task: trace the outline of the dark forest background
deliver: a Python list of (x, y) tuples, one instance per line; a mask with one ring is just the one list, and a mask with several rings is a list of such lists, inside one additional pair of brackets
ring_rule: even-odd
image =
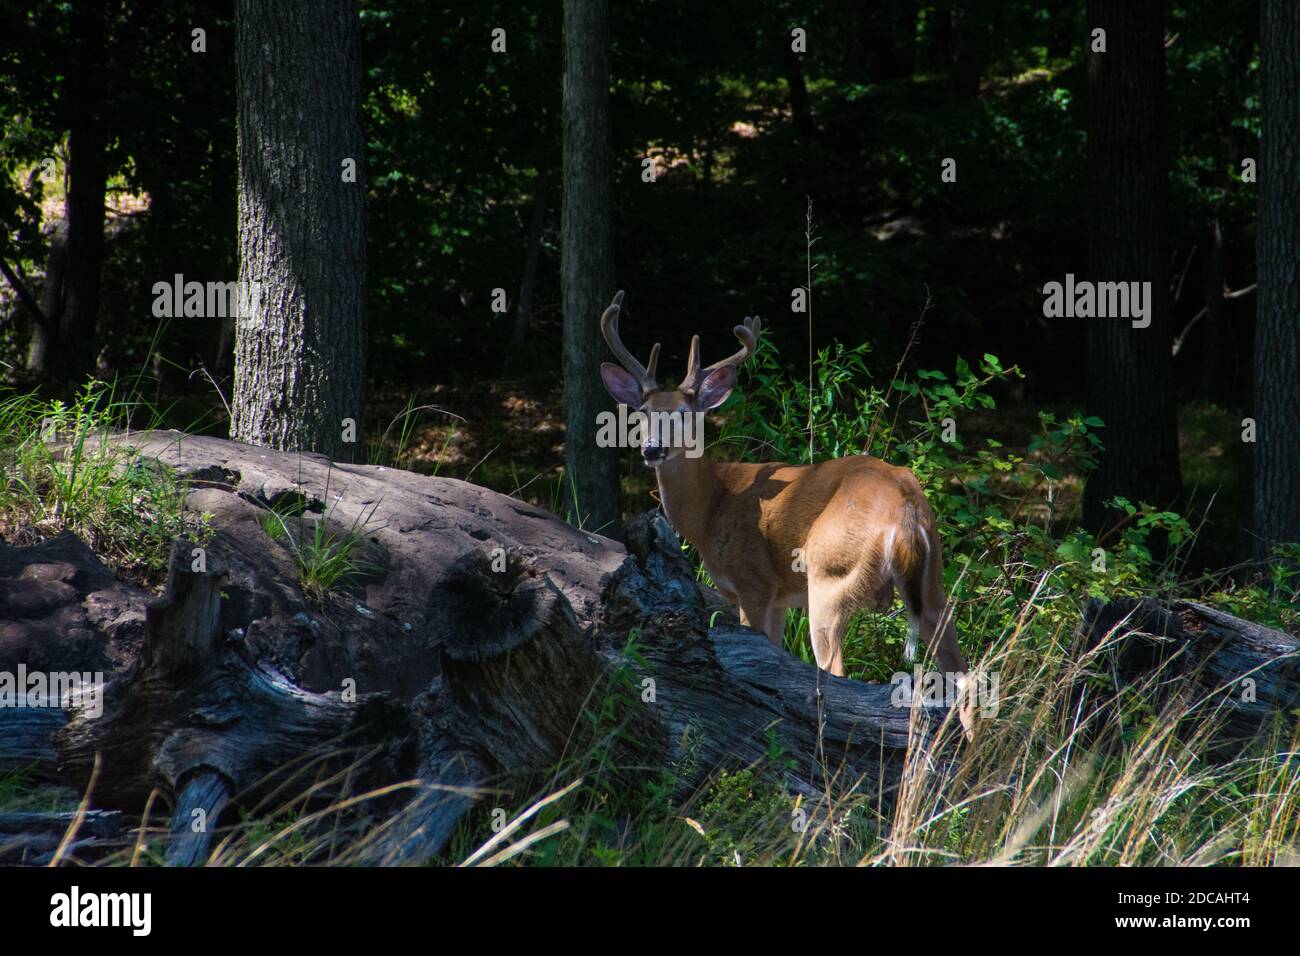
[[(988, 0), (696, 4), (660, 0), (609, 5), (609, 207), (615, 287), (629, 290), (626, 336), (639, 349), (663, 341), (662, 368), (680, 375), (691, 334), (701, 333), (708, 356), (733, 349), (730, 327), (744, 315), (762, 315), (786, 375), (807, 377), (808, 316), (789, 311), (811, 247), (814, 353), (836, 342), (859, 347), (869, 380), (889, 383), (903, 355), (902, 377), (990, 354), (1025, 373), (989, 383), (997, 405), (959, 421), (968, 449), (977, 437), (1031, 454), (1041, 412), (1102, 418), (1098, 492), (1204, 518), (1195, 566), (1222, 566), (1261, 551), (1262, 525), (1288, 538), (1294, 505), (1265, 522), (1255, 510), (1252, 444), (1242, 441), (1243, 418), (1256, 414), (1257, 229), (1261, 189), (1242, 162), (1261, 159), (1261, 9), (1258, 0), (1177, 0), (1161, 3)], [(460, 477), (561, 506), (565, 407), (561, 211), (565, 196), (562, 9), (559, 0), (449, 4), (363, 0), (358, 8), (365, 197), (365, 435), (407, 468)], [(172, 279), (230, 281), (239, 275), (235, 3), (4, 3), (0, 72), (0, 260), (0, 373), (10, 387), (67, 397), (89, 377), (128, 376), (176, 428), (227, 434), (236, 354), (221, 320), (155, 319), (153, 283)], [(1104, 273), (1154, 281), (1162, 301), (1153, 328), (1109, 341), (1086, 320), (1043, 317), (1043, 284)], [(650, 506), (648, 474), (623, 455), (624, 512)], [(1056, 476), (1077, 517), (1104, 527), (1101, 504), (1083, 501), (1080, 473)], [(1090, 76), (1092, 27), (1106, 16), (1114, 73)], [(1295, 245), (1273, 250), (1290, 266), (1290, 302), (1296, 301)], [(1281, 381), (1269, 407), (1288, 409), (1296, 384)], [(1280, 123), (1298, 126), (1295, 98), (1279, 101)], [(1274, 481), (1295, 491), (1295, 455)], [(806, 30), (806, 53), (790, 49), (794, 28)], [(944, 158), (956, 159), (956, 182), (941, 180)], [(205, 30), (206, 51), (192, 51), (193, 29)], [(1274, 4), (1284, 35), (1296, 19)], [(491, 49), (496, 28), (504, 30), (505, 52)]]

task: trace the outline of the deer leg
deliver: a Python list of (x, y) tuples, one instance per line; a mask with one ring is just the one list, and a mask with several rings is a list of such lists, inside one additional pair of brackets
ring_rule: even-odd
[(759, 600), (750, 595), (741, 597), (739, 604), (739, 613), (741, 624), (763, 633), (775, 646), (782, 646), (784, 641), (784, 619), (785, 609), (776, 607), (765, 601)]
[(851, 613), (845, 608), (842, 597), (833, 586), (818, 587), (816, 583), (810, 580), (808, 610), (809, 632), (815, 659), (819, 667), (836, 676), (844, 676), (842, 645), (845, 625)]
[(778, 647), (783, 647), (787, 612), (787, 608), (782, 606), (770, 605), (767, 611), (763, 630), (771, 643)]
[(918, 622), (920, 633), (927, 638), (927, 652), (933, 656), (941, 669), (947, 673), (965, 673), (967, 665), (959, 647), (956, 630), (949, 616), (945, 612), (944, 604), (940, 604), (937, 609), (926, 608), (922, 613)]
[[(907, 579), (895, 581), (904, 602), (912, 629), (925, 639), (928, 653), (944, 673), (961, 675), (957, 681), (957, 713), (967, 739), (972, 739), (975, 731), (975, 702), (967, 678), (967, 664), (961, 652), (943, 586), (941, 569), (930, 565), (928, 574), (920, 568)], [(909, 647), (914, 642), (909, 637)]]

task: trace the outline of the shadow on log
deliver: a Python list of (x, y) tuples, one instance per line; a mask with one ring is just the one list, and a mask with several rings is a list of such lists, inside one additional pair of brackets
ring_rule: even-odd
[(67, 779), (82, 785), (90, 779), (97, 753), (103, 762), (92, 796), (97, 804), (119, 807), (141, 807), (155, 787), (172, 800), (174, 813), (166, 859), (169, 864), (190, 865), (204, 862), (220, 812), (233, 797), (255, 794), (305, 755), (356, 737), (377, 714), (376, 708), (345, 702), (339, 694), (309, 694), (247, 660), (238, 640), (219, 634), (220, 592), (225, 573), (191, 542), (175, 543), (165, 595), (148, 606), (143, 645), (136, 665), (106, 687), (99, 716), (74, 704), (69, 709), (69, 721), (54, 737), (60, 770)]
[(1105, 641), (1110, 647), (1114, 682), (1121, 687), (1158, 675), (1154, 697), (1147, 702), (1155, 708), (1176, 699), (1182, 707), (1221, 722), (1210, 747), (1214, 757), (1230, 759), (1251, 743), (1266, 738), (1276, 730), (1288, 738), (1295, 732), (1300, 714), (1300, 638), (1234, 616), (1192, 601), (1160, 602), (1151, 598), (1121, 598), (1106, 602), (1091, 598), (1085, 606), (1078, 633), (1084, 647), (1097, 648)]

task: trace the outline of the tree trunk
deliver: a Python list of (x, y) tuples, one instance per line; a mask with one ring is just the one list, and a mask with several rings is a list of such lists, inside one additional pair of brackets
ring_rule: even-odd
[(1104, 502), (1116, 495), (1162, 508), (1176, 506), (1181, 490), (1171, 346), (1174, 330), (1170, 327), (1166, 214), (1167, 172), (1165, 125), (1163, 4), (1118, 0), (1090, 0), (1088, 26), (1106, 29), (1107, 53), (1088, 53), (1089, 278), (1095, 282), (1150, 282), (1150, 327), (1134, 328), (1128, 318), (1088, 318), (1087, 327), (1088, 411), (1105, 422), (1099, 467), (1089, 476), (1085, 490), (1085, 523), (1098, 531), (1108, 520)]
[(813, 120), (800, 55), (789, 48), (788, 40), (782, 39), (786, 46), (783, 58), (793, 120), (800, 133), (806, 135), (813, 133)]
[(29, 374), (36, 380), (45, 381), (49, 375), (50, 349), (54, 343), (61, 327), (64, 310), (64, 288), (67, 258), (68, 231), (66, 218), (56, 222), (51, 232), (44, 279), (41, 287), (39, 307), (44, 320), (34, 322), (27, 352), (26, 367)]
[(610, 37), (607, 0), (565, 0), (563, 18), (565, 60), (563, 84), (563, 194), (561, 256), (564, 357), (563, 366), (566, 415), (564, 498), (570, 520), (585, 529), (616, 537), (621, 535), (617, 450), (597, 446), (597, 414), (613, 408), (600, 379), (599, 366), (607, 357), (598, 319), (615, 293), (611, 196), (608, 102)]
[(1300, 542), (1300, 196), (1296, 185), (1300, 180), (1300, 79), (1295, 68), (1300, 61), (1300, 6), (1290, 0), (1263, 0), (1261, 26), (1262, 151), (1259, 162), (1258, 290), (1255, 348), (1254, 409), (1258, 436), (1254, 452), (1254, 523), (1256, 556), (1265, 558), (1276, 542)]
[(547, 209), (547, 189), (549, 182), (549, 175), (544, 170), (537, 175), (526, 256), (514, 323), (509, 348), (507, 352), (506, 369), (509, 374), (516, 374), (525, 364), (524, 348), (531, 323), (538, 268)]
[(950, 19), (952, 48), (950, 68), (953, 91), (959, 97), (973, 99), (978, 97), (980, 90), (980, 81), (988, 51), (988, 38), (992, 27), (990, 21), (994, 13), (983, 0), (962, 0), (950, 8), (948, 14)]
[(861, 8), (865, 15), (860, 26), (870, 82), (883, 82), (910, 78), (915, 71), (916, 52), (917, 0), (884, 0), (873, 4), (863, 4)]
[[(238, 317), (231, 434), (240, 441), (274, 448), (321, 452), (339, 460), (362, 460), (361, 450), (365, 363), (365, 167), (361, 115), (359, 28), (355, 0), (238, 0), (236, 57), (238, 76), (238, 219), (241, 289), (258, 289), (248, 315)], [(355, 423), (351, 442), (344, 433), (347, 421)], [(345, 176), (349, 160), (355, 164), (355, 179)]]
[(95, 353), (100, 283), (104, 243), (107, 135), (104, 124), (104, 55), (109, 3), (96, 2), (73, 4), (73, 31), (77, 60), (69, 84), (70, 114), (67, 210), (68, 231), (66, 272), (64, 284), (64, 308), (59, 326), (59, 342), (52, 361), (45, 363), (53, 384), (74, 386), (92, 369)]

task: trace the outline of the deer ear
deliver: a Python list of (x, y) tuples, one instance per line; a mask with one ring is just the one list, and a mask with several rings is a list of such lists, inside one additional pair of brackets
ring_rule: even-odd
[(730, 395), (736, 385), (736, 372), (734, 366), (724, 366), (708, 374), (700, 386), (697, 395), (696, 403), (698, 411), (707, 411), (722, 405)]
[(640, 386), (635, 377), (622, 368), (612, 363), (605, 362), (601, 364), (601, 376), (606, 389), (616, 401), (632, 408), (639, 408), (643, 400)]

